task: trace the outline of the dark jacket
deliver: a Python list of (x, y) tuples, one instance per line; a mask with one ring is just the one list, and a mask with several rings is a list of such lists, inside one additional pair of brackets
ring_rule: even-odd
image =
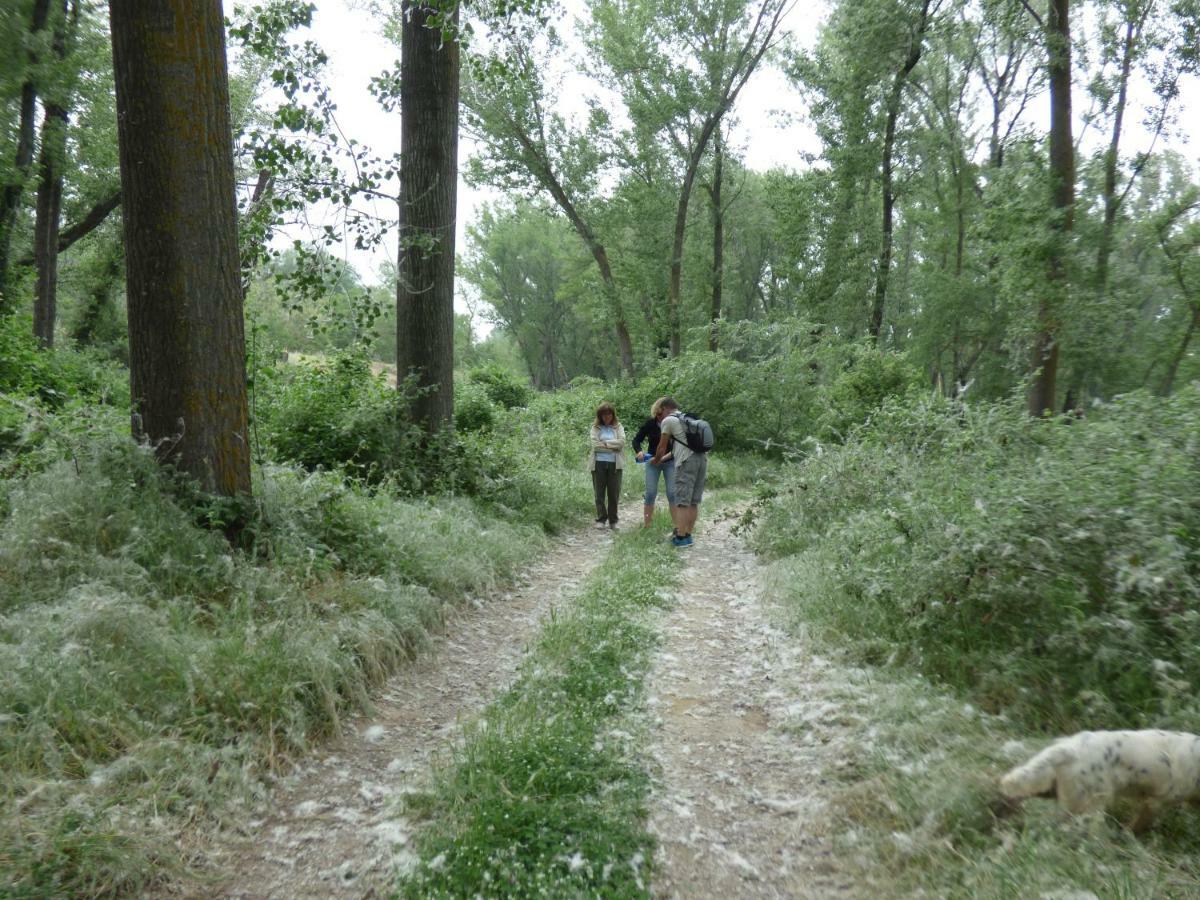
[(648, 442), (647, 451), (652, 454), (656, 452), (661, 436), (661, 428), (658, 422), (653, 418), (648, 418), (635, 434), (632, 445), (635, 453), (641, 452), (644, 441)]

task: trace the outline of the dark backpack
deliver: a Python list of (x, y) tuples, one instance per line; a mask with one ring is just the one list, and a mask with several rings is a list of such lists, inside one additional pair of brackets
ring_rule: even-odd
[(711, 450), (714, 443), (714, 437), (712, 427), (707, 421), (692, 414), (680, 412), (676, 414), (683, 425), (685, 441), (674, 438), (677, 442), (685, 444), (693, 453), (703, 454)]

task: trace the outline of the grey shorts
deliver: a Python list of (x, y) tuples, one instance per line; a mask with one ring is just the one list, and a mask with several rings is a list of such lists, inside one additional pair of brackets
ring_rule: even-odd
[(675, 505), (680, 506), (695, 506), (701, 503), (707, 472), (707, 456), (703, 454), (694, 454), (675, 466)]

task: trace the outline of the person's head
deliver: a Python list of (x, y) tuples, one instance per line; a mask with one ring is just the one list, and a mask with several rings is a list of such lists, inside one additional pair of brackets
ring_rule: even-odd
[(654, 401), (650, 409), (650, 418), (656, 421), (660, 420), (661, 416), (661, 403), (662, 397)]
[(667, 395), (656, 400), (652, 408), (656, 420), (660, 421), (667, 416), (679, 409), (677, 402), (672, 398)]
[(615, 410), (612, 404), (606, 401), (601, 403), (596, 409), (594, 426), (598, 427), (605, 426), (615, 426), (618, 422)]

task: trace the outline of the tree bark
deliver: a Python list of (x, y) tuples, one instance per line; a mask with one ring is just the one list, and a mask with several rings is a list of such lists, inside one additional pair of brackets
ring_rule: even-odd
[(1029, 395), (1029, 411), (1031, 415), (1040, 416), (1055, 409), (1056, 380), (1059, 349), (1057, 340), (1059, 311), (1068, 288), (1067, 243), (1073, 227), (1073, 211), (1075, 195), (1075, 171), (1071, 116), (1071, 74), (1069, 0), (1049, 0), (1048, 18), (1045, 24), (1049, 78), (1051, 127), (1049, 144), (1052, 212), (1050, 244), (1047, 256), (1047, 286), (1040, 298), (1037, 314), (1037, 327), (1031, 359), (1033, 378)]
[[(10, 261), (12, 237), (16, 224), (26, 183), (33, 162), (37, 89), (35, 71), (38, 61), (36, 53), (30, 51), (26, 61), (28, 70), (21, 89), (17, 139), (14, 168), (11, 176), (0, 194), (0, 314), (11, 311), (13, 306), (10, 294)], [(34, 38), (46, 26), (51, 0), (33, 0), (30, 34)]]
[(399, 213), (399, 255), (397, 297), (397, 368), (402, 380), (406, 374), (415, 375), (419, 392), (410, 405), (411, 416), (430, 434), (453, 422), (454, 283), (460, 54), (456, 39), (443, 39), (442, 29), (426, 25), (435, 9), (405, 0), (401, 42), (401, 163)]
[(206, 492), (229, 497), (251, 493), (243, 312), (240, 287), (235, 188), (223, 14), (220, 0), (109, 0), (124, 211), (131, 380), (134, 436), (152, 444), (159, 459), (194, 477)]
[(882, 326), (893, 247), (894, 212), (895, 200), (893, 170), (893, 159), (897, 122), (905, 82), (921, 58), (923, 47), (923, 39), (928, 26), (930, 0), (924, 0), (916, 30), (910, 40), (909, 52), (894, 79), (887, 106), (884, 144), (882, 162), (882, 240), (876, 275), (875, 295), (868, 327), (868, 331), (872, 341), (877, 343)]
[[(53, 348), (56, 313), (58, 254), (67, 130), (69, 114), (69, 98), (61, 96), (44, 100), (44, 113), (39, 160), (39, 173), (33, 246), (36, 270), (33, 327), (35, 336), (44, 348)], [(68, 0), (62, 0), (55, 25), (52, 51), (60, 66), (64, 64), (68, 53), (68, 27), (73, 31), (78, 21), (79, 8), (76, 2), (74, 17), (70, 16)]]
[(710, 308), (710, 320), (709, 351), (716, 352), (719, 348), (718, 328), (722, 310), (724, 255), (724, 213), (721, 195), (723, 175), (723, 146), (719, 129), (714, 139), (714, 168), (711, 198), (713, 221), (713, 253), (712, 292)]

